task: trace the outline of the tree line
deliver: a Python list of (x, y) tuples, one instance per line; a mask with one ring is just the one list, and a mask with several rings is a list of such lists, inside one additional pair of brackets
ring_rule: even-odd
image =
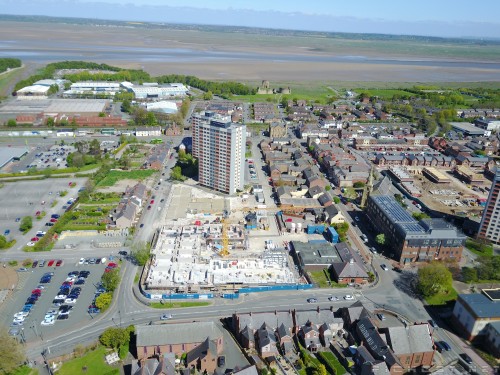
[(1, 73), (13, 68), (17, 68), (22, 66), (22, 63), (20, 59), (10, 58), (0, 58), (0, 73)]

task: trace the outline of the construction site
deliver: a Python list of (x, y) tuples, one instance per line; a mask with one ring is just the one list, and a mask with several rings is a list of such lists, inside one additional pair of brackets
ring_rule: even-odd
[[(170, 206), (158, 229), (151, 248), (152, 262), (147, 266), (143, 282), (144, 289), (149, 292), (174, 293), (202, 293), (233, 290), (242, 287), (295, 284), (299, 282), (299, 277), (283, 241), (281, 240), (276, 218), (279, 208), (260, 206), (253, 196), (244, 194), (239, 197), (223, 197), (197, 188), (184, 185), (174, 185), (166, 202)], [(305, 239), (305, 234), (294, 234), (297, 239)]]
[[(481, 174), (481, 184), (464, 180), (463, 174), (466, 168), (457, 168), (454, 170), (445, 170), (431, 167), (419, 168), (412, 168), (398, 167), (396, 171), (391, 171), (392, 176), (396, 174), (405, 176), (405, 179), (399, 179), (400, 184), (413, 196), (418, 198), (422, 202), (431, 210), (451, 215), (466, 216), (472, 217), (476, 216), (480, 217), (487, 199), (490, 182)], [(408, 184), (411, 184), (411, 189), (407, 188)], [(478, 172), (473, 174), (478, 177)]]

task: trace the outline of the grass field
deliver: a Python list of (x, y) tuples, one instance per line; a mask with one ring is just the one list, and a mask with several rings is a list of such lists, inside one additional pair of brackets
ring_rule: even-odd
[(447, 293), (439, 293), (431, 297), (426, 298), (425, 301), (426, 301), (428, 305), (435, 306), (440, 306), (445, 305), (450, 301), (456, 300), (458, 294), (456, 290), (452, 288), (452, 290)]
[(113, 186), (117, 181), (126, 179), (142, 180), (150, 176), (157, 171), (151, 170), (143, 170), (121, 171), (113, 170), (108, 173), (106, 177), (99, 182), (97, 186), (99, 187), (104, 186)]
[(107, 352), (105, 348), (100, 346), (96, 349), (88, 353), (82, 357), (71, 360), (63, 364), (61, 368), (57, 373), (59, 375), (98, 374), (113, 375), (117, 375), (120, 373), (119, 369), (106, 364), (104, 358)]
[(160, 309), (179, 308), (194, 307), (198, 307), (211, 305), (211, 302), (206, 302), (190, 301), (188, 302), (170, 302), (166, 303), (154, 302), (150, 303), (149, 307)]
[(484, 244), (470, 238), (466, 240), (466, 245), (467, 249), (468, 249), (475, 254), (481, 256), (493, 256), (493, 246), (488, 244)]

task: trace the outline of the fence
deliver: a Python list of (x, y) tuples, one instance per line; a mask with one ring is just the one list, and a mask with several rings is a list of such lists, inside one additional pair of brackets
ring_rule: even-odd
[[(222, 294), (222, 298), (229, 299), (238, 299), (242, 293), (252, 293), (273, 291), (296, 290), (303, 290), (310, 289), (314, 286), (311, 284), (296, 284), (292, 285), (281, 285), (265, 286), (244, 288), (240, 288), (237, 292), (233, 293), (228, 293)], [(215, 297), (213, 293), (203, 294), (153, 294), (144, 292), (141, 287), (142, 294), (147, 298), (151, 300), (169, 300), (192, 299), (212, 299)]]

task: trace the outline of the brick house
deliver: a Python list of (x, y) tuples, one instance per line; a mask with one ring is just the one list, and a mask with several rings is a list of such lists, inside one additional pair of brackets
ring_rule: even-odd
[(161, 325), (136, 326), (136, 333), (137, 339), (136, 343), (137, 349), (137, 355), (139, 359), (148, 358), (155, 356), (159, 356), (165, 353), (174, 353), (180, 357), (183, 353), (189, 352), (204, 343), (207, 339), (214, 343), (216, 352), (219, 354), (223, 352), (223, 334), (219, 327), (213, 322), (194, 322), (190, 323), (170, 324)]

